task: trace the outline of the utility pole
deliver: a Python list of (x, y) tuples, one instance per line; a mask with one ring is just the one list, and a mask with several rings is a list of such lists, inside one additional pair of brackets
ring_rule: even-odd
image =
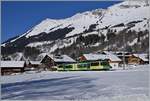
[[(148, 33), (149, 40), (150, 40), (150, 25), (149, 25), (150, 24), (150, 18), (149, 19), (147, 19), (148, 29), (149, 32)], [(149, 49), (150, 49), (150, 41), (149, 41)], [(149, 53), (149, 57), (150, 57), (150, 53)], [(149, 60), (149, 64), (150, 64), (150, 60)], [(150, 50), (149, 50), (150, 51)]]
[(128, 29), (130, 29), (130, 27), (126, 27), (128, 28), (124, 29), (123, 34), (123, 47), (124, 45), (123, 53), (123, 69), (127, 68), (126, 67), (125, 55), (126, 47), (126, 39), (125, 35)]
[[(150, 26), (149, 23), (150, 23), (150, 18), (148, 19), (148, 30), (149, 30), (149, 33), (148, 33), (149, 34), (148, 37), (149, 37), (149, 40), (150, 40)], [(149, 41), (149, 49), (150, 49), (150, 41)], [(149, 64), (150, 64), (150, 59), (149, 59)], [(149, 57), (150, 57), (150, 53), (149, 53)], [(150, 96), (150, 93), (149, 93), (149, 96)], [(149, 80), (150, 80), (150, 77)], [(149, 50), (150, 51), (150, 50)], [(150, 65), (149, 65), (150, 66)], [(150, 70), (150, 69), (149, 70)], [(150, 75), (149, 75), (150, 76)], [(150, 89), (149, 89), (150, 90)]]
[[(126, 67), (125, 66), (126, 62), (125, 64), (125, 47), (126, 49), (125, 45), (126, 47), (125, 42), (125, 32), (123, 35), (123, 44), (124, 48), (123, 53), (123, 69), (125, 70)], [(125, 31), (126, 33), (126, 30)]]

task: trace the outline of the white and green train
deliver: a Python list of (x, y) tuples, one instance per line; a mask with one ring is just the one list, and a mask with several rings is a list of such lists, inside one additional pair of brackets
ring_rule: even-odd
[(57, 66), (57, 70), (60, 71), (83, 71), (98, 70), (109, 70), (111, 67), (108, 62), (109, 61), (91, 61), (87, 62), (81, 62), (75, 63), (65, 64), (61, 64)]

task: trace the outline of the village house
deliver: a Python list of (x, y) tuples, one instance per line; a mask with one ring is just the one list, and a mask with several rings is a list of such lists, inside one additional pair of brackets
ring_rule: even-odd
[(25, 61), (1, 61), (1, 67), (0, 65), (1, 69), (1, 75), (8, 75), (16, 73), (23, 73), (26, 66), (26, 65)]
[(101, 67), (101, 69), (105, 69), (105, 67), (104, 67), (105, 65), (108, 70), (107, 66), (108, 67), (110, 68), (108, 61), (108, 57), (106, 55), (97, 53), (91, 53), (89, 54), (83, 54), (83, 55), (79, 57), (79, 61), (85, 63), (83, 62), (88, 63), (89, 63), (91, 71), (92, 70), (99, 70)]
[(56, 70), (57, 67), (55, 67), (61, 64), (69, 64), (77, 62), (76, 61), (70, 57), (66, 55), (49, 55), (47, 53), (41, 61), (42, 64), (46, 66), (44, 67), (47, 68), (51, 70)]
[(148, 64), (149, 62), (148, 55), (146, 54), (132, 54), (128, 59), (128, 64), (139, 64), (137, 65), (142, 64)]
[(101, 52), (101, 53), (106, 55), (108, 59), (108, 61), (110, 65), (113, 69), (118, 69), (120, 66), (120, 64), (122, 61), (119, 57), (112, 52), (106, 51), (105, 51)]
[(100, 60), (104, 60), (108, 59), (106, 55), (101, 54), (97, 53), (92, 53), (88, 54), (83, 54), (83, 55), (79, 57), (79, 61), (93, 61)]

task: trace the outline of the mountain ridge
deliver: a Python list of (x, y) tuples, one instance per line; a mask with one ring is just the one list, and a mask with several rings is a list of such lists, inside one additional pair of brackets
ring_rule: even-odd
[[(148, 13), (149, 8), (150, 6), (145, 4), (145, 2), (133, 1), (125, 1), (118, 4), (111, 6), (106, 9), (98, 9), (81, 13), (78, 13), (73, 16), (69, 18), (56, 20), (54, 19), (50, 19), (48, 18), (42, 21), (37, 25), (20, 36), (14, 39), (10, 40), (5, 43), (1, 44), (2, 50), (2, 54), (6, 54), (9, 55), (18, 52), (24, 52), (25, 47), (33, 47), (37, 49), (41, 52), (58, 53), (59, 50), (63, 54), (67, 48), (68, 51), (70, 47), (71, 48), (69, 53), (71, 53), (69, 55), (77, 53), (78, 55), (82, 53), (80, 53), (76, 52), (81, 50), (82, 48), (87, 49), (84, 51), (90, 52), (102, 49), (111, 49), (116, 48), (117, 51), (122, 50), (126, 47), (123, 43), (120, 45), (121, 42), (119, 43), (111, 41), (112, 40), (117, 40), (114, 38), (118, 38), (118, 39), (122, 38), (121, 34), (124, 33), (128, 33), (124, 36), (128, 35), (133, 36), (131, 37), (133, 38), (126, 39), (127, 46), (131, 48), (133, 51), (146, 52), (149, 50), (147, 48), (146, 50), (140, 49), (136, 49), (135, 51), (135, 47), (137, 47), (141, 44), (145, 44), (143, 41), (147, 40), (149, 31), (148, 30), (148, 26), (147, 22), (150, 17)], [(76, 50), (72, 50), (76, 47), (81, 49)], [(13, 51), (11, 52), (7, 52), (9, 53), (5, 52), (11, 49)], [(148, 47), (148, 42), (146, 41), (146, 45), (144, 46)], [(130, 35), (129, 32), (133, 34), (131, 35)], [(138, 44), (135, 46), (133, 45)]]

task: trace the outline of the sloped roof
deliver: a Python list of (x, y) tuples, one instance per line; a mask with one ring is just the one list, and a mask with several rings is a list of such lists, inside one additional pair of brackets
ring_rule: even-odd
[(42, 53), (38, 55), (36, 59), (36, 60), (41, 62), (43, 59), (48, 53)]
[(40, 65), (42, 63), (39, 61), (30, 61), (31, 64), (36, 65)]
[(108, 57), (111, 61), (121, 61), (121, 60), (118, 56), (111, 52), (105, 51), (104, 52)]
[(57, 56), (51, 55), (47, 55), (50, 57), (56, 62), (77, 62), (75, 60), (70, 57), (66, 55), (61, 55)]
[(43, 58), (47, 55), (48, 56), (56, 62), (77, 62), (75, 60), (70, 57), (66, 55), (57, 55), (59, 56), (50, 54), (44, 53), (43, 52), (40, 56), (44, 57)]
[(108, 57), (106, 55), (102, 54), (97, 54), (92, 53), (88, 54), (83, 54), (84, 57), (88, 60), (101, 60), (108, 59)]
[(5, 68), (6, 67), (13, 68), (18, 67), (19, 68), (23, 68), (25, 63), (25, 61), (1, 61), (0, 63), (0, 67)]
[(136, 57), (138, 57), (144, 61), (149, 61), (147, 57), (149, 55), (145, 54), (132, 54)]
[(24, 57), (23, 53), (19, 52), (17, 54), (19, 55), (13, 60), (18, 61), (24, 61), (28, 60)]

